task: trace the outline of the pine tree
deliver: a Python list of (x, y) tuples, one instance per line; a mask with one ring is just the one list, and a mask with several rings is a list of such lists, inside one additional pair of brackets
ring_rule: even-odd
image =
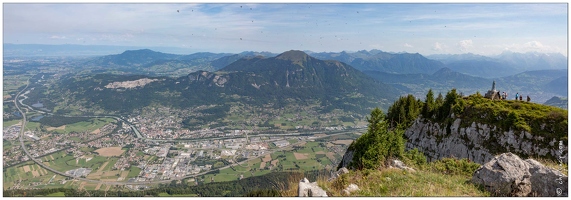
[(432, 117), (435, 104), (434, 99), (434, 95), (432, 89), (429, 89), (429, 90), (426, 96), (425, 102), (423, 107), (422, 112), (423, 117), (428, 118)]
[(436, 118), (436, 119), (440, 119), (441, 112), (441, 108), (444, 102), (444, 99), (441, 93), (440, 92), (437, 98), (436, 98), (433, 110), (433, 116), (437, 117)]

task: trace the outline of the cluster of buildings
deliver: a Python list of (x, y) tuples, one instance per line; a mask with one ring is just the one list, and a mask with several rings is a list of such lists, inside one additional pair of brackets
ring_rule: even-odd
[(3, 131), (3, 139), (6, 140), (14, 140), (18, 137), (21, 130), (21, 126), (20, 124), (16, 124), (16, 125), (9, 126), (4, 128)]

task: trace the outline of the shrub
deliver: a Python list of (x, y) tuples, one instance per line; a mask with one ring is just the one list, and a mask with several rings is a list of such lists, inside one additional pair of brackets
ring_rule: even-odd
[(404, 153), (403, 160), (407, 165), (413, 165), (417, 167), (418, 168), (422, 168), (426, 165), (427, 161), (425, 155), (416, 148), (413, 149), (408, 151), (407, 151)]
[(480, 167), (480, 164), (472, 162), (466, 158), (458, 160), (459, 159), (453, 158), (443, 158), (443, 159), (430, 163), (430, 166), (433, 171), (447, 174), (460, 175), (471, 176), (474, 172), (476, 170)]
[(344, 174), (335, 179), (334, 180), (331, 185), (334, 190), (339, 191), (343, 190), (345, 188), (349, 185), (349, 179), (348, 174)]
[(379, 108), (375, 108), (371, 113), (370, 118), (367, 119), (369, 123), (367, 132), (360, 136), (349, 148), (354, 150), (354, 155), (350, 166), (359, 169), (375, 169), (380, 167), (382, 163), (384, 163), (387, 158), (399, 158), (403, 155), (405, 142), (403, 137), (404, 131), (397, 129), (389, 131), (387, 123), (382, 112)]

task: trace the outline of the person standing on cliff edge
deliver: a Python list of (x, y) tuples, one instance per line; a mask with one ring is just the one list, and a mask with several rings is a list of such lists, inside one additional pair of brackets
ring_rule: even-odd
[(518, 100), (519, 94), (520, 93), (516, 93), (515, 98), (516, 102)]

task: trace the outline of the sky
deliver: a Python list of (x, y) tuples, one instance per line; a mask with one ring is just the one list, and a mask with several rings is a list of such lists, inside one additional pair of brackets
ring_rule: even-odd
[(379, 49), (383, 51), (417, 53), (425, 55), (470, 53), (484, 55), (495, 55), (504, 51), (521, 52), (534, 51), (567, 55), (568, 43), (568, 11), (566, 3), (553, 4), (509, 3), (498, 4), (410, 3), (403, 4), (385, 3), (320, 3), (316, 4), (294, 3), (259, 3), (255, 4), (239, 3), (222, 4), (218, 3), (194, 4), (184, 3), (168, 4), (134, 3), (124, 4), (112, 3), (73, 4), (3, 3), (3, 43), (26, 44), (63, 44), (178, 47), (188, 49), (189, 53), (206, 51), (213, 52), (238, 53), (244, 51), (266, 51), (278, 53), (294, 49), (321, 52), (353, 51)]

